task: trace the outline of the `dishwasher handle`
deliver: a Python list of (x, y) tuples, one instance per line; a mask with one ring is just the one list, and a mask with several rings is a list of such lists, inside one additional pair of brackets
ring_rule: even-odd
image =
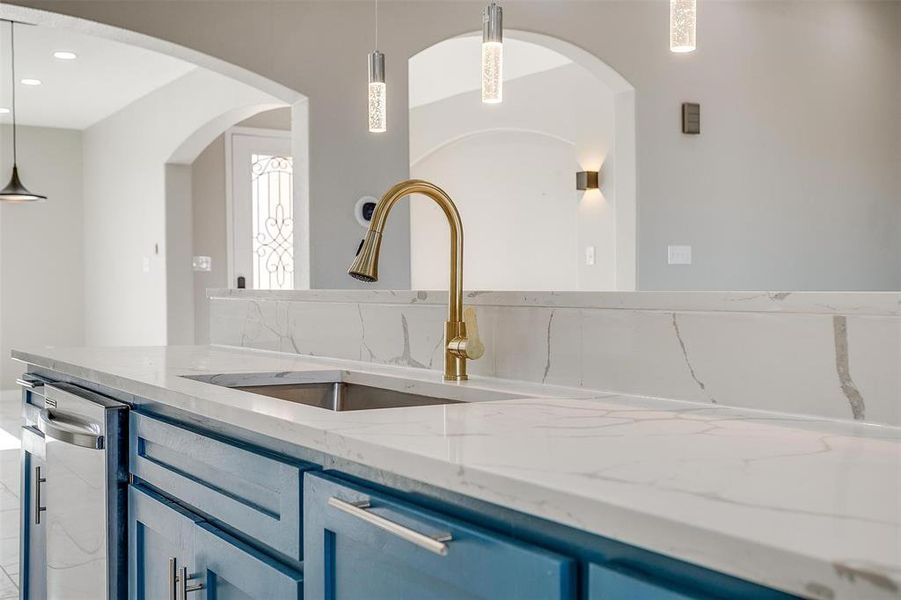
[(99, 425), (85, 421), (79, 418), (58, 413), (54, 413), (47, 409), (42, 409), (39, 414), (37, 428), (47, 437), (65, 443), (85, 448), (102, 450), (104, 446), (104, 438)]

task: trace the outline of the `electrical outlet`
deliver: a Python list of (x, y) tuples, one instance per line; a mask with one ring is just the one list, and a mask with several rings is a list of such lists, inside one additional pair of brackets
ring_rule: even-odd
[(668, 264), (673, 265), (688, 265), (692, 264), (692, 247), (689, 245), (668, 245)]
[(210, 272), (212, 269), (212, 261), (211, 257), (207, 256), (194, 256), (192, 262), (192, 267), (194, 271), (201, 272)]
[(145, 256), (143, 257), (142, 258), (142, 271), (145, 273), (149, 273), (151, 269), (151, 262), (149, 257)]

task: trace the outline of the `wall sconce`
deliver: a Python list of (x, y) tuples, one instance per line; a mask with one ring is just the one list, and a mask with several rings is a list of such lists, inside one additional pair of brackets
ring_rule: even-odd
[(584, 171), (576, 173), (576, 184), (577, 190), (583, 191), (591, 189), (599, 189), (599, 171)]

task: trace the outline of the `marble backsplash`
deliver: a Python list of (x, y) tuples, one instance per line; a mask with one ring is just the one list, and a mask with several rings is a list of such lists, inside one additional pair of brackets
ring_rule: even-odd
[[(542, 292), (468, 292), (465, 303), (476, 306), (486, 353), (480, 360), (470, 362), (470, 373), (552, 384), (894, 425), (901, 425), (901, 293), (789, 293), (647, 292), (634, 293)], [(374, 291), (326, 291), (267, 292), (244, 290), (210, 290), (211, 343), (441, 370), (443, 357), (441, 341), (446, 311), (446, 292)]]

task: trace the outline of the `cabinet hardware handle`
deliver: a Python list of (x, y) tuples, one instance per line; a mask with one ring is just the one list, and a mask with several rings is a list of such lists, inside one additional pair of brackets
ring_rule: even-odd
[(205, 587), (203, 583), (199, 583), (188, 585), (189, 576), (188, 576), (187, 567), (182, 567), (180, 571), (180, 575), (178, 576), (179, 592), (180, 593), (179, 600), (187, 600), (187, 593), (193, 592), (201, 590)]
[(41, 466), (35, 466), (35, 499), (34, 503), (35, 521), (36, 526), (41, 524), (41, 512), (46, 511), (46, 507), (41, 506), (41, 484), (46, 482), (46, 478), (41, 476)]
[(104, 449), (104, 437), (99, 432), (99, 426), (89, 423), (85, 423), (62, 414), (52, 413), (46, 408), (39, 412), (37, 427), (44, 435), (56, 440), (81, 447), (92, 449)]
[(170, 557), (168, 563), (168, 600), (178, 600), (176, 591), (177, 575), (177, 559), (174, 557)]
[(170, 557), (168, 563), (168, 600), (187, 600), (187, 593), (198, 591), (206, 586), (202, 583), (187, 585), (189, 579), (187, 567), (177, 568), (177, 558)]
[(20, 386), (27, 389), (32, 390), (44, 386), (44, 383), (39, 381), (29, 381), (22, 378), (17, 378), (16, 383)]
[(451, 533), (444, 533), (434, 536), (429, 536), (401, 525), (369, 511), (370, 505), (369, 501), (349, 502), (336, 497), (332, 497), (327, 501), (329, 505), (397, 536), (422, 548), (441, 556), (446, 556), (448, 551), (447, 543), (453, 540)]

